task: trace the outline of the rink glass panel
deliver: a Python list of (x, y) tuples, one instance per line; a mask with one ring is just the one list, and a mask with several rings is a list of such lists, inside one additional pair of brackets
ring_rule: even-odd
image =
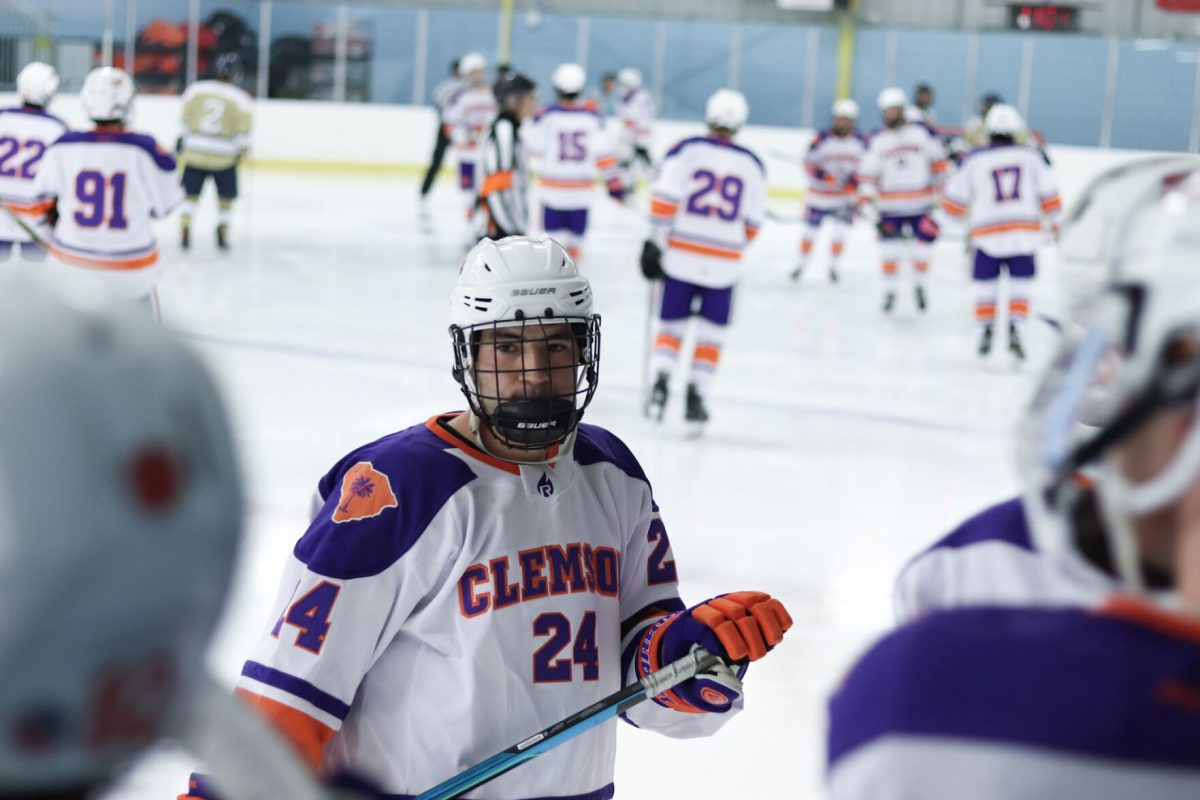
[(1196, 44), (1176, 45), (1160, 40), (1120, 41), (1115, 103), (1113, 113), (1113, 132), (1111, 144), (1116, 147), (1157, 150), (1187, 150), (1193, 111), (1197, 50)]
[[(1019, 101), (1024, 35), (998, 33), (980, 35), (977, 74), (968, 118), (979, 113), (980, 98), (987, 93), (997, 93), (1004, 102), (1016, 106)], [(1041, 124), (1038, 120), (1031, 119), (1030, 123), (1035, 129)]]
[(493, 76), (495, 72), (499, 22), (499, 13), (494, 11), (483, 12), (452, 10), (429, 10), (428, 18), (427, 59), (425, 97), (427, 103), (431, 101), (434, 88), (448, 76), (448, 64), (469, 52), (478, 52), (487, 59), (489, 76)]
[(868, 131), (879, 129), (881, 123), (881, 117), (877, 105), (878, 96), (881, 90), (886, 87), (886, 68), (888, 31), (880, 29), (864, 29), (856, 34), (853, 71), (852, 97), (860, 107), (859, 128)]
[[(513, 18), (512, 31), (512, 65), (520, 72), (532, 78), (538, 84), (537, 95), (540, 104), (544, 105), (554, 102), (556, 96), (551, 83), (552, 74), (559, 64), (577, 61), (579, 17), (548, 14), (538, 14), (516, 13)], [(589, 75), (585, 94), (597, 83), (599, 75)]]
[[(414, 102), (414, 93), (417, 23), (418, 11), (411, 9), (394, 9), (371, 6), (352, 6), (350, 15), (352, 31), (358, 29), (370, 32), (369, 67), (367, 78), (367, 102), (376, 103), (409, 104)], [(447, 64), (430, 61), (427, 62), (428, 75), (437, 78), (436, 84), (448, 76)], [(354, 71), (358, 69), (356, 60), (348, 58), (348, 83)], [(432, 95), (428, 93), (424, 97), (426, 104), (432, 101)]]
[[(803, 115), (805, 104), (813, 101), (805, 96), (806, 87), (810, 84), (805, 73), (810, 54), (808, 50), (811, 28), (757, 24), (742, 25), (741, 46), (740, 89), (746, 97), (750, 110), (750, 123), (755, 124), (782, 126), (799, 126), (804, 124)], [(815, 111), (815, 119), (824, 120), (823, 108)]]
[[(660, 110), (661, 116), (677, 119), (703, 121), (706, 101), (715, 91), (728, 85), (733, 26), (721, 23), (682, 21), (671, 21), (666, 23), (665, 73), (663, 77), (664, 94)], [(750, 113), (750, 124), (759, 123), (752, 106)]]
[(908, 93), (910, 102), (914, 101), (916, 85), (923, 83), (929, 84), (934, 90), (934, 113), (939, 124), (958, 125), (964, 121), (962, 115), (968, 89), (968, 78), (969, 38), (961, 33), (917, 30), (898, 31), (894, 72), (894, 85), (901, 87)]
[(654, 73), (655, 31), (658, 24), (651, 20), (604, 17), (594, 17), (589, 19), (589, 36), (586, 68), (590, 84), (597, 85), (604, 73), (615, 73), (625, 67), (634, 67), (642, 73), (643, 86), (653, 91), (654, 85)]
[(1058, 144), (1093, 146), (1099, 144), (1103, 124), (1108, 52), (1108, 42), (1103, 39), (1044, 34), (1033, 37), (1034, 46), (1031, 91), (1027, 116), (1032, 127), (1041, 132), (1048, 141)]

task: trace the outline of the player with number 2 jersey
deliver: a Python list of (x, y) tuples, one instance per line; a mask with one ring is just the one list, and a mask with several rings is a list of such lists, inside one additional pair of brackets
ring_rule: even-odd
[(58, 218), (50, 243), (51, 252), (64, 262), (96, 271), (114, 298), (154, 303), (153, 291), (162, 269), (158, 262), (158, 247), (152, 228), (152, 220), (170, 213), (184, 198), (175, 176), (175, 159), (159, 147), (151, 137), (124, 129), (135, 93), (131, 77), (121, 70), (105, 67), (90, 72), (80, 93), (84, 110), (96, 124), (93, 131), (68, 133), (48, 149), (34, 183), (34, 202), (27, 210), (37, 213), (56, 208)]

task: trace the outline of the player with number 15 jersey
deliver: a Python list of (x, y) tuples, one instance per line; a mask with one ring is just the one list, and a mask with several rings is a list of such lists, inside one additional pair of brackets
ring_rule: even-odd
[(34, 184), (34, 201), (26, 210), (34, 214), (56, 209), (58, 218), (50, 242), (51, 253), (64, 262), (93, 270), (100, 276), (112, 296), (122, 300), (152, 299), (154, 287), (161, 272), (152, 220), (170, 213), (184, 198), (175, 175), (175, 159), (160, 148), (151, 137), (125, 130), (125, 124), (135, 95), (131, 76), (118, 69), (103, 67), (90, 72), (80, 93), (84, 110), (96, 124), (94, 130), (66, 134), (47, 150)]

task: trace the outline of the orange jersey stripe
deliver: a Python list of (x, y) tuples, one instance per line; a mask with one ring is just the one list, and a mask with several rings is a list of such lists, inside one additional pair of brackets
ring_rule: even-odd
[(36, 216), (40, 216), (47, 213), (53, 209), (55, 205), (55, 200), (45, 200), (37, 202), (25, 204), (26, 203), (8, 202), (4, 203), (5, 206), (20, 215)]
[(964, 216), (967, 211), (966, 207), (943, 197), (942, 200), (942, 206), (945, 211), (953, 216), (958, 217)]
[(1024, 231), (1041, 232), (1041, 227), (1040, 223), (1032, 222), (1013, 222), (979, 227), (971, 231), (972, 237), (986, 236), (1017, 231)]
[(929, 197), (933, 195), (932, 187), (919, 190), (893, 191), (889, 192), (885, 191), (881, 191), (878, 196), (882, 199), (915, 199)]
[(678, 203), (673, 203), (652, 197), (650, 209), (651, 216), (661, 216), (670, 217), (676, 214), (678, 207)]
[(594, 182), (591, 180), (564, 180), (541, 177), (538, 184), (550, 188), (587, 189), (592, 187)]
[(315, 770), (320, 767), (323, 759), (323, 747), (335, 736), (335, 731), (323, 723), (287, 705), (240, 688), (234, 692), (245, 701), (278, 730), (294, 747), (306, 763)]
[(52, 244), (49, 249), (52, 254), (60, 260), (71, 265), (97, 269), (119, 271), (137, 269), (152, 265), (157, 262), (158, 253), (157, 249), (146, 255), (128, 259), (115, 259), (95, 258), (78, 255), (65, 250)]
[(668, 243), (671, 248), (702, 255), (737, 261), (741, 258), (740, 250), (690, 242), (675, 238), (671, 238)]
[(931, 166), (931, 170), (935, 173), (942, 173), (948, 169), (948, 163), (945, 159), (940, 161), (934, 162)]
[(617, 165), (617, 160), (611, 156), (599, 157), (596, 162), (597, 168), (603, 170)]
[(759, 231), (757, 227), (749, 225), (745, 225), (745, 233), (747, 242), (753, 241), (757, 235)]
[(1061, 200), (1057, 195), (1046, 199), (1041, 202), (1041, 207), (1044, 212), (1052, 211), (1061, 208)]
[(484, 196), (497, 192), (511, 189), (513, 185), (513, 173), (507, 172), (498, 172), (488, 176), (483, 183), (480, 194)]

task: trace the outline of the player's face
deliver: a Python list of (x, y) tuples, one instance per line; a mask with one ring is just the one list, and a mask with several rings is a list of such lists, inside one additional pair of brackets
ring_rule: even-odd
[(892, 107), (883, 110), (882, 117), (885, 124), (890, 127), (894, 127), (903, 123), (904, 119), (904, 109), (901, 107)]
[(516, 102), (516, 106), (514, 110), (519, 119), (526, 119), (532, 117), (536, 109), (536, 97), (531, 93), (526, 93), (521, 95)]
[(853, 118), (842, 116), (834, 116), (832, 125), (834, 132), (838, 135), (844, 136), (851, 132), (854, 128), (855, 122)]
[(916, 93), (915, 104), (922, 109), (928, 109), (932, 104), (933, 100), (932, 93), (925, 90), (923, 90)]
[(571, 397), (575, 393), (579, 353), (578, 344), (569, 325), (563, 323), (545, 324), (535, 322), (520, 326), (485, 330), (481, 335), (476, 363), (476, 383), (486, 411), (493, 410), (498, 399), (507, 401), (542, 399), (550, 397)]

